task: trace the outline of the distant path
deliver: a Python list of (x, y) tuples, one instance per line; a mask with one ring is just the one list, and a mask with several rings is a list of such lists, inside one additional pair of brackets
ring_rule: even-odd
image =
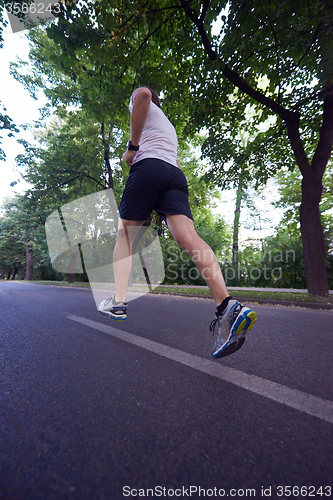
[[(279, 288), (271, 288), (249, 287), (241, 287), (227, 286), (228, 290), (235, 290), (254, 291), (258, 291), (279, 292), (302, 293), (308, 293), (308, 289), (301, 289)], [(196, 287), (197, 288), (208, 289), (208, 286), (186, 285), (179, 285), (181, 287), (186, 288), (192, 288)], [(178, 285), (163, 285), (158, 285), (161, 287), (166, 287), (164, 288), (173, 287), (177, 287)], [(328, 292), (333, 295), (333, 289)]]

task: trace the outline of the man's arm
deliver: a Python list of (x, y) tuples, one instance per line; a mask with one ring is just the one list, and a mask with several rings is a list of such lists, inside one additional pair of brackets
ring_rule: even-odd
[[(133, 105), (131, 117), (131, 141), (133, 145), (138, 146), (142, 133), (148, 114), (152, 95), (150, 90), (146, 87), (142, 87), (135, 90), (133, 94)], [(136, 151), (127, 151), (123, 154), (123, 160), (129, 165), (133, 165), (133, 160), (137, 153)]]

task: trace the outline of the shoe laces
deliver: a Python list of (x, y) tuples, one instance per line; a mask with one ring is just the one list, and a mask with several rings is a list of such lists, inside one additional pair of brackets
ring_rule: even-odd
[(121, 304), (124, 304), (126, 307), (127, 303), (125, 302), (116, 302), (115, 299), (115, 295), (113, 295), (113, 296), (105, 300), (104, 305), (106, 305), (110, 303), (112, 300), (112, 305), (116, 307), (124, 307), (119, 305)]
[(216, 314), (216, 318), (212, 320), (209, 327), (209, 331), (213, 332), (212, 333), (212, 335), (214, 335), (216, 324), (218, 324), (222, 317), (222, 315), (219, 315), (216, 311), (215, 316)]

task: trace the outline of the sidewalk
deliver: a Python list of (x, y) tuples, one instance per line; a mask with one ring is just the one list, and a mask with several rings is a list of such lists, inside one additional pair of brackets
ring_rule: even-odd
[[(248, 287), (239, 287), (227, 286), (228, 290), (234, 290), (255, 291), (278, 292), (301, 293), (308, 293), (308, 289), (302, 289), (280, 288), (270, 288)], [(173, 288), (177, 287), (186, 288), (193, 288), (193, 287), (197, 288), (208, 289), (208, 286), (186, 285), (159, 285), (159, 287), (163, 287), (167, 288), (168, 287)], [(329, 290), (329, 294), (333, 296), (333, 290)]]

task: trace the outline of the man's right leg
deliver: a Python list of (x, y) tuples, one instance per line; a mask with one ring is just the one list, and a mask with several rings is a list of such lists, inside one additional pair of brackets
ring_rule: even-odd
[(181, 248), (187, 251), (195, 263), (213, 294), (217, 307), (216, 318), (211, 322), (210, 329), (214, 334), (217, 328), (217, 336), (213, 350), (213, 358), (219, 358), (231, 354), (238, 350), (245, 343), (245, 335), (253, 326), (257, 319), (257, 315), (254, 311), (240, 303), (236, 300), (229, 296), (221, 271), (216, 258), (213, 252), (210, 248), (197, 234), (194, 228), (193, 221), (184, 215), (180, 214), (178, 215), (167, 215), (167, 223), (172, 235)]
[(195, 230), (193, 221), (183, 214), (166, 216), (168, 227), (173, 237), (180, 247), (188, 252), (198, 268), (202, 276), (205, 280), (211, 291), (217, 307), (229, 296), (220, 267), (214, 253), (207, 243), (199, 237)]

